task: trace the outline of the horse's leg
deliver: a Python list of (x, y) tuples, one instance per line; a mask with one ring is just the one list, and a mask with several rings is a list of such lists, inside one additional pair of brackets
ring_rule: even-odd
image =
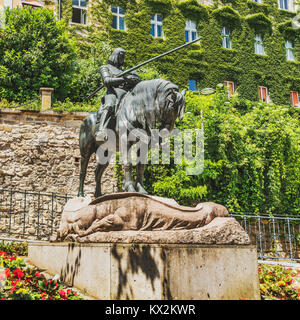
[(105, 170), (109, 164), (109, 160), (111, 157), (113, 153), (109, 151), (107, 161), (105, 164), (100, 164), (98, 163), (96, 168), (95, 171), (95, 178), (96, 186), (95, 195), (94, 193), (95, 198), (99, 197), (102, 195), (101, 188), (101, 179), (103, 174)]
[(127, 133), (127, 129), (121, 127), (121, 126), (125, 125), (122, 123), (118, 125), (122, 129), (118, 132), (119, 136), (119, 146), (121, 161), (124, 171), (124, 178), (122, 188), (124, 192), (136, 192), (133, 181), (132, 174), (132, 164), (129, 152), (131, 147), (133, 143), (129, 141), (128, 140)]
[(84, 183), (86, 175), (86, 172), (89, 161), (91, 154), (89, 151), (88, 153), (84, 155), (86, 156), (82, 156), (81, 154), (80, 167), (80, 180), (78, 193), (78, 197), (84, 197)]
[(126, 192), (136, 192), (134, 185), (132, 174), (132, 163), (131, 161), (129, 152), (130, 148), (133, 145), (130, 143), (128, 143), (127, 148), (127, 159), (124, 165), (124, 175), (123, 190)]
[(147, 194), (149, 193), (144, 189), (143, 179), (144, 177), (144, 172), (146, 165), (144, 164), (140, 164), (140, 162), (137, 166), (137, 172), (136, 187), (136, 191), (140, 193)]
[(146, 190), (145, 191), (143, 182), (144, 178), (144, 173), (146, 165), (147, 157), (147, 151), (145, 154), (141, 154), (141, 148), (139, 151), (139, 161), (137, 165), (137, 170), (136, 187), (136, 191), (140, 193), (147, 194), (148, 194)]

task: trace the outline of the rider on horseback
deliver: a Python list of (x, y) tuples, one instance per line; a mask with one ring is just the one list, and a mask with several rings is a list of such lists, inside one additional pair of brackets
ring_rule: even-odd
[(118, 106), (121, 100), (127, 92), (133, 89), (135, 85), (141, 81), (138, 75), (135, 71), (122, 77), (117, 76), (123, 72), (121, 68), (124, 62), (125, 54), (125, 50), (121, 48), (116, 48), (108, 60), (107, 65), (101, 66), (100, 71), (103, 82), (107, 89), (106, 95), (102, 99), (102, 103), (97, 113), (97, 118), (95, 130), (95, 138), (97, 142), (105, 141), (107, 138), (106, 129), (111, 118), (115, 116)]

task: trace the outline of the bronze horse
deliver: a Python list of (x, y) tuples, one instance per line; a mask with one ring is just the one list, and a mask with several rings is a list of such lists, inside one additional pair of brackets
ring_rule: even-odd
[[(94, 194), (96, 198), (101, 196), (101, 178), (104, 171), (109, 164), (109, 160), (113, 153), (117, 151), (126, 155), (124, 165), (124, 174), (123, 191), (128, 192), (138, 192), (147, 194), (143, 184), (143, 179), (146, 161), (141, 161), (137, 163), (137, 174), (135, 184), (132, 177), (132, 164), (127, 157), (130, 149), (138, 141), (128, 141), (127, 136), (136, 129), (142, 129), (150, 139), (151, 135), (151, 130), (156, 129), (163, 130), (171, 134), (175, 124), (176, 119), (182, 120), (185, 109), (185, 89), (180, 93), (177, 86), (169, 81), (162, 79), (155, 79), (153, 80), (142, 81), (136, 85), (134, 89), (126, 94), (119, 104), (118, 109), (114, 118), (112, 118), (107, 128), (115, 134), (116, 139), (108, 140), (108, 142), (96, 142), (94, 134), (97, 116), (97, 113), (91, 113), (83, 122), (80, 129), (79, 143), (81, 156), (80, 169), (80, 181), (78, 195), (80, 197), (84, 196), (83, 190), (87, 167), (91, 155), (96, 152), (97, 158), (97, 165), (95, 172), (96, 189)], [(115, 146), (110, 146), (109, 141), (115, 143)], [(149, 148), (149, 139), (146, 148), (147, 152)], [(99, 156), (99, 154), (104, 155), (106, 157)], [(147, 157), (146, 153), (143, 157)]]

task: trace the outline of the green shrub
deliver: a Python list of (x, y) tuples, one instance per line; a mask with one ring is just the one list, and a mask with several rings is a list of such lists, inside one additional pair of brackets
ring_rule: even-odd
[(27, 256), (28, 252), (28, 244), (25, 242), (6, 242), (2, 241), (1, 243), (0, 241), (0, 251), (3, 251), (10, 255), (17, 256)]
[(172, 160), (170, 165), (157, 165), (147, 166), (145, 174), (146, 187), (149, 192), (160, 196), (173, 197), (181, 203), (189, 205), (204, 201), (213, 201), (225, 205), (229, 210), (256, 213), (260, 212), (276, 214), (298, 214), (300, 194), (299, 186), (300, 174), (300, 154), (299, 141), (300, 137), (298, 112), (290, 107), (245, 100), (238, 97), (228, 99), (227, 94), (223, 89), (218, 89), (217, 93), (210, 97), (200, 97), (189, 92), (186, 97), (187, 107), (183, 121), (177, 123), (177, 128), (182, 129), (201, 128), (201, 119), (200, 114), (202, 109), (205, 135), (204, 142), (204, 170), (200, 175), (186, 176), (186, 164), (176, 166)]
[(76, 53), (75, 40), (70, 39), (64, 22), (56, 20), (53, 11), (44, 8), (32, 10), (27, 6), (23, 9), (19, 8), (5, 11), (5, 25), (1, 31), (0, 44), (0, 98), (4, 98), (10, 101), (23, 102), (31, 99), (38, 94), (41, 87), (52, 87), (55, 89), (54, 94), (57, 99), (64, 99), (68, 95), (74, 69), (73, 63)]

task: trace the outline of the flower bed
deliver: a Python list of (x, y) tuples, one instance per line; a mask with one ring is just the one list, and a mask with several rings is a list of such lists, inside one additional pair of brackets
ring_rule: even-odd
[(299, 278), (295, 269), (285, 268), (279, 265), (274, 265), (260, 264), (258, 269), (259, 273), (260, 292), (263, 299), (268, 300), (300, 300), (300, 287)]
[(0, 251), (0, 300), (83, 300), (74, 290), (65, 288), (63, 284), (59, 280), (47, 279), (36, 267), (27, 267), (23, 258), (11, 255), (4, 251)]

